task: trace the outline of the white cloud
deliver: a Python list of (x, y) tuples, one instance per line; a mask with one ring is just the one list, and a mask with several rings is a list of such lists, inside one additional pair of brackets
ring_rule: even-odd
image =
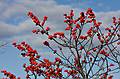
[(26, 21), (19, 24), (17, 25), (19, 26), (11, 25), (13, 24), (8, 24), (4, 22), (0, 22), (0, 38), (2, 39), (3, 38), (7, 38), (7, 39), (11, 37), (13, 37), (18, 35), (29, 34), (26, 32), (30, 31), (29, 32), (31, 31), (33, 27), (31, 26), (33, 25), (30, 20), (26, 20)]
[(112, 25), (112, 17), (114, 16), (118, 18), (120, 17), (120, 10), (116, 11), (112, 11), (108, 12), (97, 12), (96, 15), (98, 20), (102, 21), (104, 27)]
[[(14, 2), (8, 6), (9, 3), (3, 1), (0, 5), (1, 5), (4, 10), (5, 11), (0, 10), (1, 15), (0, 16), (0, 17), (4, 17), (0, 19), (0, 38), (7, 38), (7, 37), (11, 38), (16, 36), (20, 36), (20, 37), (24, 35), (22, 34), (30, 34), (27, 32), (31, 32), (32, 28), (35, 26), (30, 19), (30, 18), (24, 22), (22, 21), (17, 24), (17, 25), (6, 23), (8, 22), (4, 21), (10, 19), (11, 21), (17, 19), (15, 18), (26, 16), (27, 18), (27, 15), (26, 15), (28, 11), (33, 11), (33, 13), (42, 19), (43, 16), (46, 15), (49, 17), (49, 22), (47, 23), (50, 27), (51, 25), (53, 29), (58, 28), (56, 29), (62, 28), (60, 27), (64, 25), (62, 23), (63, 19), (63, 13), (69, 10), (70, 10), (71, 7), (70, 6), (58, 5), (57, 4), (54, 0), (45, 0), (47, 1), (40, 0), (42, 1), (38, 0), (33, 1), (31, 0), (21, 0)], [(3, 3), (4, 5), (1, 4)]]

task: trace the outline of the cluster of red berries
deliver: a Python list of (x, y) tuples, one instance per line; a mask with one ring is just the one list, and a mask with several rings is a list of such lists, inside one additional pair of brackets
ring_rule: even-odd
[(1, 79), (6, 79), (10, 78), (11, 79), (22, 79), (20, 77), (16, 78), (16, 76), (15, 75), (11, 73), (6, 71), (7, 70), (2, 70), (1, 73), (2, 73), (9, 78), (3, 78)]
[[(27, 71), (26, 79), (29, 79), (32, 74), (36, 73), (36, 75), (37, 75), (41, 76), (39, 75), (44, 74), (46, 77), (46, 79), (50, 79), (50, 77), (54, 77), (55, 78), (63, 76), (62, 75), (61, 73), (62, 71), (61, 67), (60, 69), (59, 66), (62, 62), (60, 58), (55, 58), (55, 61), (54, 62), (50, 62), (48, 59), (44, 58), (42, 62), (42, 60), (39, 60), (40, 56), (36, 50), (33, 50), (31, 46), (24, 42), (19, 43), (21, 44), (16, 44), (16, 42), (13, 43), (14, 47), (15, 47), (22, 51), (24, 51), (27, 53), (21, 53), (22, 56), (25, 57), (29, 58), (30, 65), (27, 66), (25, 62), (25, 64), (23, 64), (23, 68), (24, 66), (26, 73)], [(44, 45), (49, 46), (49, 44), (46, 40), (44, 43)], [(55, 65), (56, 67), (57, 68), (54, 67)], [(30, 74), (30, 71), (31, 73)]]

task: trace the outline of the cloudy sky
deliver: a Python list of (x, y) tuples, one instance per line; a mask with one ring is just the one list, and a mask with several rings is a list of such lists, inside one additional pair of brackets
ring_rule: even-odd
[[(31, 30), (36, 27), (35, 26), (33, 22), (32, 22), (30, 18), (26, 15), (28, 11), (31, 11), (38, 16), (41, 20), (44, 15), (45, 15), (49, 17), (46, 25), (51, 27), (51, 29), (55, 31), (60, 30), (64, 30), (65, 26), (65, 25), (63, 22), (64, 17), (63, 16), (64, 13), (69, 12), (69, 10), (73, 9), (75, 11), (76, 15), (78, 15), (80, 11), (85, 11), (88, 7), (93, 8), (94, 12), (96, 13), (97, 17), (100, 21), (103, 21), (103, 27), (107, 27), (106, 26), (111, 24), (111, 19), (113, 16), (120, 17), (120, 4), (119, 6), (120, 0), (0, 0), (0, 44), (2, 44), (13, 41), (14, 40), (18, 41), (18, 42), (23, 40), (30, 44), (34, 48), (36, 48), (39, 52), (40, 50), (40, 54), (46, 57), (50, 56), (52, 56), (47, 53), (50, 51), (45, 51), (46, 48), (41, 45), (43, 41), (44, 38), (45, 40), (45, 37), (39, 37), (39, 35), (32, 34)], [(6, 69), (14, 73), (18, 76), (22, 76), (23, 79), (24, 77), (24, 73), (22, 69), (22, 64), (20, 63), (28, 62), (23, 58), (21, 58), (19, 54), (20, 52), (11, 45), (11, 43), (10, 43), (5, 46), (0, 48), (0, 70), (2, 69)], [(113, 78), (115, 79), (119, 79), (120, 77), (116, 74), (117, 75)]]

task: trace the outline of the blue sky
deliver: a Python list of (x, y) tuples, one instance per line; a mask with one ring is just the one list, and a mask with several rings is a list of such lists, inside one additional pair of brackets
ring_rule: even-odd
[[(73, 9), (77, 15), (81, 11), (85, 11), (88, 7), (93, 8), (96, 14), (97, 15), (102, 19), (99, 19), (104, 21), (103, 25), (106, 26), (106, 25), (111, 23), (111, 19), (113, 15), (117, 17), (120, 17), (120, 4), (119, 6), (120, 0), (0, 0), (0, 39), (1, 43), (4, 43), (9, 42), (13, 40), (21, 41), (24, 40), (26, 41), (36, 49), (42, 53), (39, 54), (41, 54), (45, 57), (49, 57), (48, 51), (49, 52), (51, 51), (49, 50), (45, 50), (48, 48), (46, 48), (41, 45), (43, 41), (44, 38), (45, 40), (45, 37), (38, 37), (38, 36), (31, 33), (31, 31), (34, 27), (35, 26), (27, 15), (26, 15), (28, 11), (33, 11), (41, 20), (42, 18), (42, 16), (46, 15), (49, 17), (48, 20), (47, 25), (49, 25), (53, 30), (57, 31), (58, 29), (60, 30), (64, 29), (63, 18), (64, 20), (63, 15), (65, 12), (69, 12), (70, 9)], [(2, 69), (6, 69), (14, 73), (18, 76), (22, 76), (24, 79), (22, 67), (22, 63), (26, 62), (26, 59), (20, 57), (19, 52), (21, 51), (19, 51), (10, 44), (9, 44), (4, 47), (1, 47), (0, 50), (0, 70)], [(120, 78), (118, 74), (117, 73), (114, 79), (118, 79)], [(1, 74), (0, 76), (1, 78)]]
[[(106, 12), (111, 11), (115, 11), (120, 9), (119, 4), (120, 0), (61, 0), (63, 1), (59, 0), (56, 0), (58, 4), (71, 5), (74, 7), (81, 8), (81, 7), (86, 8), (90, 7), (94, 9), (95, 11), (99, 12), (103, 11)], [(81, 4), (82, 4), (82, 5), (81, 6)]]

